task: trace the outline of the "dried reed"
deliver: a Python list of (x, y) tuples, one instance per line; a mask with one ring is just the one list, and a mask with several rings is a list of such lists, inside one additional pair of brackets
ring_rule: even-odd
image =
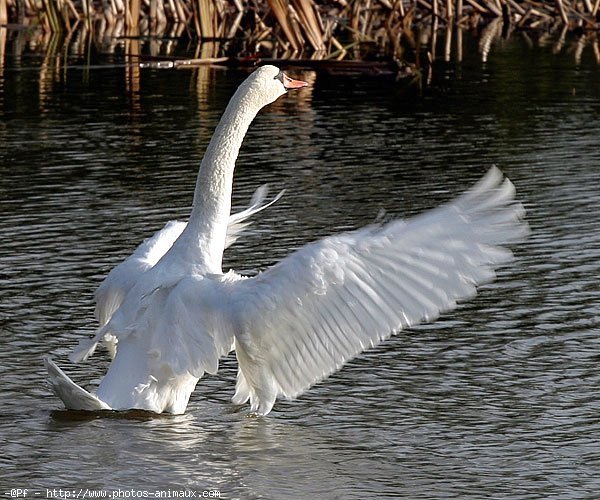
[(46, 33), (72, 32), (74, 26), (83, 21), (89, 32), (101, 31), (106, 36), (123, 36), (123, 28), (128, 36), (164, 35), (171, 26), (178, 26), (173, 32), (180, 36), (184, 32), (201, 39), (215, 41), (215, 48), (207, 57), (213, 58), (231, 54), (234, 44), (237, 54), (258, 54), (278, 58), (296, 59), (309, 57), (313, 59), (364, 59), (368, 50), (399, 57), (402, 53), (401, 38), (414, 47), (416, 43), (415, 28), (427, 27), (435, 32), (440, 26), (482, 29), (492, 21), (504, 31), (511, 29), (533, 29), (552, 30), (561, 25), (568, 30), (592, 31), (600, 29), (600, 0), (284, 0), (100, 0), (0, 0), (0, 24), (22, 21), (32, 26), (34, 17)]

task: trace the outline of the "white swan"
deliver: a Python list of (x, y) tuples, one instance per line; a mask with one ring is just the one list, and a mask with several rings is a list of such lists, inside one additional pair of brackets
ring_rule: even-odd
[[(131, 255), (112, 270), (98, 288), (95, 294), (96, 307), (95, 314), (101, 328), (106, 325), (115, 311), (119, 308), (127, 293), (135, 284), (143, 273), (154, 266), (171, 247), (186, 227), (187, 222), (179, 221), (169, 221), (162, 229), (139, 245)], [(225, 249), (238, 240), (243, 230), (251, 224), (247, 219), (268, 207), (280, 199), (285, 191), (281, 191), (271, 202), (264, 203), (268, 190), (267, 185), (263, 185), (256, 190), (248, 207), (244, 210), (229, 217), (225, 245)], [(71, 361), (78, 362), (86, 359), (94, 352), (98, 342), (96, 338), (82, 340), (69, 357)], [(116, 353), (116, 338), (109, 333), (104, 333), (102, 340), (113, 359)]]
[[(168, 226), (139, 247), (127, 260), (110, 273), (97, 292), (97, 313), (101, 326), (93, 339), (84, 341), (72, 358), (85, 359), (100, 341), (117, 342), (116, 354), (94, 395), (74, 384), (49, 358), (46, 362), (52, 387), (70, 410), (143, 409), (155, 412), (184, 413), (193, 388), (205, 372), (216, 373), (220, 358), (234, 349), (239, 364), (234, 404), (250, 401), (251, 412), (269, 414), (277, 397), (292, 399), (339, 368), (352, 357), (411, 325), (435, 319), (440, 313), (456, 306), (456, 301), (475, 296), (477, 285), (494, 279), (494, 267), (511, 259), (511, 252), (500, 246), (523, 238), (528, 231), (522, 206), (514, 200), (514, 187), (495, 167), (474, 187), (450, 203), (406, 221), (398, 220), (322, 239), (300, 249), (254, 278), (244, 278), (231, 271), (223, 275), (220, 264), (226, 247), (234, 166), (244, 135), (258, 111), (291, 89), (307, 84), (290, 79), (274, 66), (263, 66), (248, 77), (234, 94), (213, 136), (199, 170), (192, 213), (187, 224), (177, 223)], [(261, 206), (261, 199), (242, 214), (238, 223)]]

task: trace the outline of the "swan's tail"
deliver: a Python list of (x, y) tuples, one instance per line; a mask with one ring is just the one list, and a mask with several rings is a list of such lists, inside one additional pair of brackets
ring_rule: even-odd
[(76, 384), (54, 363), (50, 357), (45, 357), (44, 361), (48, 374), (48, 379), (53, 391), (63, 402), (66, 408), (70, 410), (83, 410), (88, 411), (107, 410), (111, 410), (110, 406), (103, 402), (96, 396), (90, 393)]

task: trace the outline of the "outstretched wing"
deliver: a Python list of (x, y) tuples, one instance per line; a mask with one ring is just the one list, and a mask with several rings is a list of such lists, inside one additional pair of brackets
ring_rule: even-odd
[(180, 221), (169, 221), (161, 230), (156, 232), (153, 236), (143, 241), (128, 258), (112, 269), (96, 291), (95, 295), (96, 307), (95, 311), (96, 317), (101, 326), (105, 325), (110, 319), (115, 311), (121, 304), (126, 294), (135, 284), (143, 273), (154, 266), (170, 248), (186, 227), (187, 223)]
[(434, 320), (441, 312), (455, 308), (457, 301), (476, 296), (476, 286), (495, 278), (494, 268), (512, 258), (512, 252), (500, 246), (523, 238), (528, 231), (522, 206), (514, 200), (514, 187), (495, 167), (478, 184), (454, 201), (406, 221), (398, 220), (381, 226), (371, 227), (326, 238), (302, 248), (262, 274), (237, 283), (232, 298), (237, 324), (235, 347), (239, 365), (238, 380), (234, 402), (241, 403), (249, 398), (252, 410), (264, 414), (268, 413), (277, 397), (294, 398), (315, 383), (340, 368), (346, 361), (396, 332), (421, 322)]
[(178, 221), (169, 221), (165, 227), (139, 245), (131, 255), (110, 271), (95, 293), (95, 316), (99, 323), (99, 329), (94, 337), (81, 339), (69, 356), (71, 362), (79, 362), (85, 360), (95, 352), (98, 342), (102, 341), (113, 359), (116, 353), (116, 337), (111, 334), (101, 334), (102, 329), (110, 320), (121, 305), (129, 290), (137, 283), (147, 270), (152, 268), (168, 250), (183, 231), (187, 223)]

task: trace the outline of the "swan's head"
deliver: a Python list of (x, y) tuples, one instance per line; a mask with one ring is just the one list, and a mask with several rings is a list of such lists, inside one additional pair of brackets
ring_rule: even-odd
[(290, 78), (278, 68), (272, 65), (265, 65), (255, 70), (245, 81), (239, 90), (243, 89), (247, 96), (260, 108), (271, 103), (291, 89), (296, 89), (304, 87), (308, 85), (308, 83)]

